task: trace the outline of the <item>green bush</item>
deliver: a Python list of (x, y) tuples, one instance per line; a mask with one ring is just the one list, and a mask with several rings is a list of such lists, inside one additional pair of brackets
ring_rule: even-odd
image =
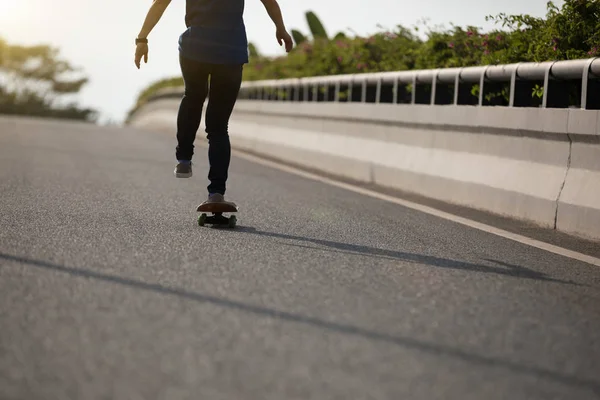
[[(347, 37), (338, 34), (333, 40), (314, 34), (311, 42), (305, 37), (293, 51), (283, 57), (266, 57), (258, 55), (250, 58), (250, 63), (244, 68), (244, 81), (257, 80), (402, 70), (459, 67), (586, 58), (600, 56), (600, 0), (566, 0), (561, 8), (556, 7), (552, 2), (548, 2), (546, 18), (538, 18), (527, 15), (511, 15), (501, 14), (485, 18), (496, 23), (496, 28), (484, 33), (474, 26), (462, 27), (453, 26), (449, 29), (428, 29), (422, 39), (417, 30), (399, 26), (394, 30), (384, 30), (369, 37)], [(181, 79), (171, 79), (155, 83), (141, 95), (138, 104), (154, 89), (172, 84), (181, 85)]]

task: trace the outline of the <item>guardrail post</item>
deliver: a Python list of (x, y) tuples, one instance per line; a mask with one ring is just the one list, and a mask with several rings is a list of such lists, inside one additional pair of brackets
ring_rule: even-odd
[(531, 90), (531, 85), (527, 85), (527, 83), (519, 80), (518, 75), (518, 66), (523, 63), (519, 63), (512, 72), (511, 77), (511, 83), (510, 94), (509, 107), (522, 107), (526, 106), (530, 104)]
[(480, 107), (483, 106), (484, 98), (484, 90), (486, 74), (487, 70), (490, 66), (486, 66), (483, 70), (480, 76), (479, 89), (479, 93), (478, 104)]
[(590, 78), (590, 70), (591, 66), (595, 59), (591, 59), (586, 62), (584, 67), (582, 75), (581, 100), (581, 109), (600, 109), (600, 94), (597, 92), (600, 91), (600, 83), (598, 80)]
[(353, 76), (350, 81), (348, 89), (348, 95), (347, 102), (353, 102), (353, 92), (354, 76)]
[(567, 108), (569, 105), (569, 87), (571, 83), (567, 81), (562, 81), (554, 79), (552, 75), (552, 69), (554, 62), (546, 68), (544, 79), (544, 90), (542, 104), (542, 108)]
[(411, 100), (411, 104), (414, 105), (416, 104), (417, 88), (417, 83), (416, 72), (412, 77), (412, 87)]
[(515, 105), (516, 89), (517, 83), (516, 85), (517, 77), (518, 64), (511, 72), (510, 90), (509, 97), (509, 107), (514, 107)]
[(361, 103), (365, 103), (366, 102), (367, 86), (367, 81), (366, 77), (363, 77), (362, 83), (361, 86)]
[(459, 103), (460, 87), (461, 89), (460, 82), (460, 72), (462, 71), (462, 67), (456, 75), (455, 74), (454, 84), (453, 103), (453, 105), (458, 105)]
[(430, 105), (435, 105), (436, 103), (436, 95), (438, 79), (439, 70), (436, 70), (436, 71), (433, 76), (432, 80), (430, 98)]

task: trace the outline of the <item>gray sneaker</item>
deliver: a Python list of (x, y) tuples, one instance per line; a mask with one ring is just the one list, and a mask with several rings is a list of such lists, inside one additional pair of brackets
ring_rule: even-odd
[(215, 194), (210, 194), (208, 195), (208, 199), (203, 203), (205, 204), (224, 203), (225, 203), (224, 195), (223, 195), (219, 193), (213, 193)]
[(197, 211), (202, 212), (211, 212), (215, 213), (232, 212), (236, 212), (238, 208), (236, 204), (232, 202), (226, 201), (223, 195), (218, 193), (209, 194), (208, 198), (203, 203), (198, 206)]
[(192, 164), (191, 162), (189, 163), (178, 163), (174, 172), (175, 176), (178, 178), (188, 178), (192, 177)]

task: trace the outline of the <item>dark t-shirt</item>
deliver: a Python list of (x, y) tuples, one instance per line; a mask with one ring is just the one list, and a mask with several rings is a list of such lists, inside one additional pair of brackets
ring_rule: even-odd
[(187, 29), (179, 38), (179, 50), (182, 56), (198, 61), (219, 64), (242, 64), (248, 62), (248, 46), (245, 25), (243, 20), (244, 0), (186, 0), (186, 15), (185, 20)]

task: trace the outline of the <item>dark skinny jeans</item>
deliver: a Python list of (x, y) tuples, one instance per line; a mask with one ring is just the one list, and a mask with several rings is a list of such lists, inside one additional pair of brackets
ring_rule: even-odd
[(222, 65), (202, 63), (179, 56), (185, 88), (184, 94), (179, 109), (177, 120), (177, 139), (176, 156), (178, 160), (191, 160), (194, 152), (194, 142), (200, 125), (203, 107), (207, 94), (209, 99), (206, 111), (206, 130), (209, 147), (208, 153), (209, 163), (209, 171), (208, 178), (210, 183), (207, 188), (210, 193), (218, 193), (225, 194), (231, 155), (231, 150), (228, 129), (229, 120), (237, 99), (242, 79), (243, 64)]

